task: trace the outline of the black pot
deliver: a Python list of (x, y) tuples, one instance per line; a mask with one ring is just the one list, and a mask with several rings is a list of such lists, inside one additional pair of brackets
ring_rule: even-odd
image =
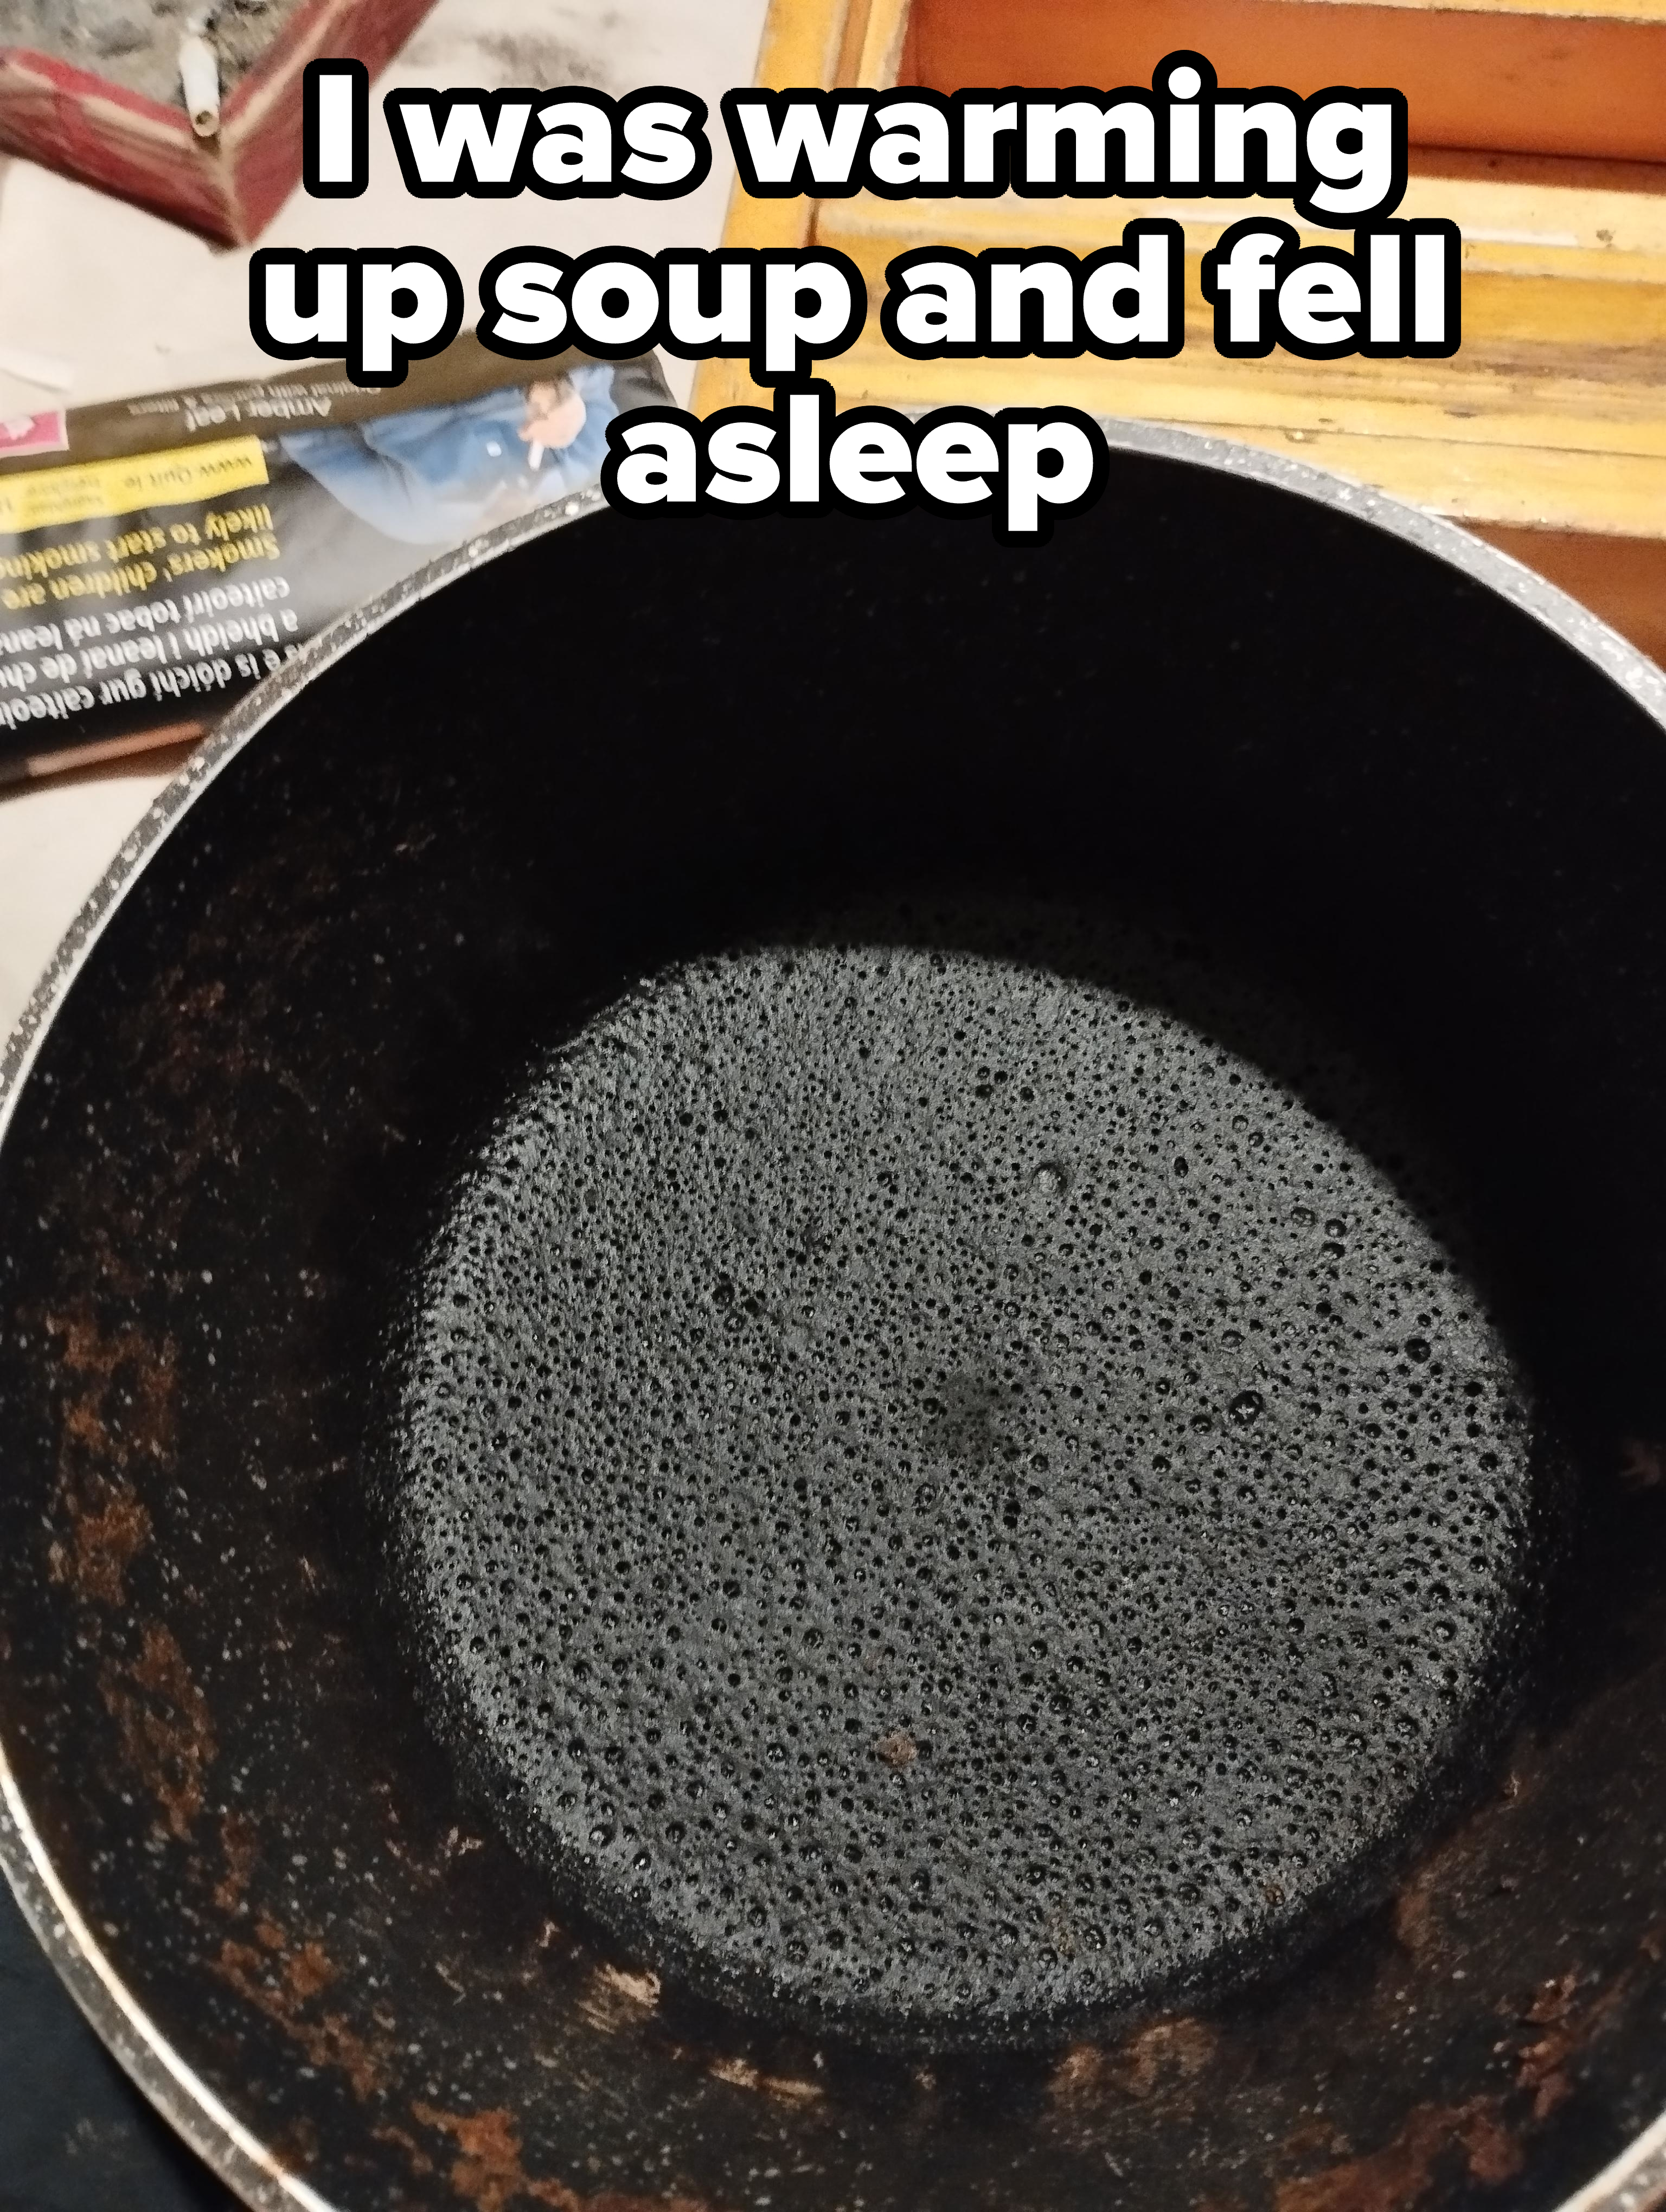
[[(6, 1061), (0, 1151), (0, 1856), (74, 1995), (141, 2086), (251, 2204), (1063, 2211), (1110, 2197), (1219, 2212), (1635, 2207), (1666, 2179), (1666, 678), (1546, 585), (1450, 527), (1308, 469), (1177, 434), (1118, 429), (1104, 500), (1043, 550), (924, 518), (649, 523), (575, 503), (555, 527), (516, 526), (376, 603), (258, 694), (164, 795), (77, 923)], [(945, 1301), (976, 1388), (951, 1359), (917, 1385), (920, 1465), (897, 1443), (804, 1455), (782, 1420), (757, 1416), (788, 1533), (701, 1534), (629, 1427), (654, 1419), (651, 1346), (678, 1333), (775, 1387), (782, 1366), (906, 1394), (909, 1329), (805, 1349), (782, 1270), (828, 1275), (856, 1182), (891, 1210), (863, 1282), (913, 1263), (883, 1160), (973, 1127), (1011, 1205)], [(1188, 1944), (1117, 1948), (1075, 1908), (1048, 1904), (1056, 1866), (1006, 1875), (1003, 1826), (1073, 1867), (1119, 1850), (1074, 1776), (1043, 1821), (1004, 1730), (1031, 1728), (1063, 1759), (1132, 1756), (1127, 1717), (1049, 1673), (1141, 1649), (1110, 1597), (1122, 1531), (1160, 1529), (1161, 1747), (1138, 1770), (1181, 1778), (1224, 1698), (1243, 1730), (1322, 1747), (1262, 1799), (1274, 1825), (1195, 1881), (1187, 1850), (1214, 1849), (1178, 1815), (1125, 1899), (1128, 1929), (1184, 1928)], [(1363, 1192), (1358, 1221), (1250, 1256), (1225, 1175), (1212, 1212), (1165, 1137), (1125, 1145), (1114, 1083), (1046, 1123), (1012, 1024), (1085, 1008), (1178, 1035), (1205, 1147), (1225, 1082)], [(1299, 1334), (1333, 1328), (1326, 1374), (1355, 1379), (1311, 1402), (1237, 1330), (1215, 1364), (1165, 1343), (1123, 1368), (1120, 1435), (1134, 1485), (1090, 1541), (1040, 1438), (1080, 1437), (1065, 1398), (1100, 1285), (1134, 1316), (1225, 1310), (1213, 1267)], [(839, 1834), (869, 1839), (867, 1871), (829, 1873), (790, 1974), (775, 1941), (798, 1844), (724, 1887), (721, 1838), (651, 1803), (667, 1714), (734, 1802), (719, 1817), (769, 1826), (766, 1802), (835, 1821), (814, 1771), (857, 1776)], [(983, 1765), (945, 1717), (964, 1686), (900, 1593), (944, 1504), (933, 1466), (965, 1486), (966, 1559), (1029, 1561), (1052, 1612), (1020, 1636), (1000, 1585), (967, 1568), (958, 1624), (1018, 1704), (986, 1697)], [(535, 1382), (588, 1359), (672, 1200), (704, 1287), (640, 1291), (605, 1449), (558, 1478)], [(1292, 1658), (1296, 1703), (1273, 1716), (1274, 1643), (1219, 1532), (1243, 1499), (1259, 1559), (1372, 1649), (1381, 1693)], [(759, 1614), (717, 1715), (647, 1674)], [(765, 1693), (746, 1671), (864, 1593), (848, 1651)], [(1095, 1175), (1170, 1210), (1189, 1258), (1088, 1218)], [(569, 1133), (537, 1149), (588, 1084), (594, 1145), (666, 1107), (610, 1182)], [(529, 1206), (612, 1209), (613, 1256), (587, 1274)], [(1485, 1620), (1446, 1690), (1426, 1638), (1467, 1574)], [(1006, 1792), (929, 1844), (933, 1759)], [(562, 1600), (523, 1446), (599, 1586)], [(483, 1176), (524, 1271), (475, 1298)], [(974, 1962), (910, 2008), (914, 1930)], [(468, 1492), (455, 1553), (411, 1536), (447, 1480)], [(850, 1914), (858, 1966), (817, 1979), (818, 1911)], [(800, 1799), (767, 1778), (781, 1715), (809, 1744)], [(768, 1933), (747, 1949), (700, 1917), (713, 1898), (749, 1899)], [(733, 1145), (699, 1118), (733, 1082), (765, 1102)], [(889, 1101), (807, 1165), (805, 1117)], [(446, 1333), (491, 1419), (449, 1428)], [(1038, 1246), (1087, 1303), (1037, 1322)], [(1200, 1395), (1140, 1489), (1174, 1374)], [(830, 1583), (787, 1556), (795, 1480)], [(508, 1673), (485, 1694), (467, 1631), (500, 1629)], [(1231, 1796), (1230, 1761), (1197, 1753), (1199, 1804)], [(955, 1026), (955, 990), (988, 1017), (989, 1065)]]

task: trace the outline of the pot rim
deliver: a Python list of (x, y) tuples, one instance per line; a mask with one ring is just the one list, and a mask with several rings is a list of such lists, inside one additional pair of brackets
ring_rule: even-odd
[[(349, 2212), (321, 2195), (245, 2125), (186, 2062), (106, 1955), (70, 1896), (39, 1835), (0, 1739), (0, 1863), (24, 1917), (88, 2021), (137, 2087), (222, 2182), (256, 2212)], [(330, 624), (237, 704), (153, 801), (77, 914), (0, 1053), (0, 1146), (52, 1019), (120, 904), (171, 829), (215, 779), (312, 678), (368, 636), (450, 582), (523, 544), (607, 507), (594, 488), (471, 538)], [(1111, 450), (1190, 463), (1297, 494), (1400, 538), (1486, 586), (1545, 627), (1620, 688), (1666, 732), (1666, 672), (1591, 611), (1524, 565), (1454, 522), (1414, 507), (1373, 487), (1298, 458), (1174, 425), (1097, 417)], [(1666, 2112), (1590, 2181), (1563, 2201), (1555, 2212), (1649, 2212), (1666, 2194)]]

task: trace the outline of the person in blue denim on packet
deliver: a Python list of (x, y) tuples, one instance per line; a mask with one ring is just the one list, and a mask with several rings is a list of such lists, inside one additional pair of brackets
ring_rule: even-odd
[(454, 544), (470, 534), (595, 483), (606, 453), (606, 426), (618, 413), (610, 366), (586, 363), (530, 386), (506, 387), (468, 400), (347, 424), (287, 433), (278, 441), (283, 451), (350, 512), (388, 538), (418, 545)]

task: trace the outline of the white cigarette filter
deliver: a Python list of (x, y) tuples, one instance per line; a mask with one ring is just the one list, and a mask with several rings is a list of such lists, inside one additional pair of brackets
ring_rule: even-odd
[(190, 28), (182, 39), (179, 53), (179, 70), (185, 105), (194, 131), (199, 137), (210, 138), (217, 136), (220, 127), (221, 92), (218, 58), (214, 46), (200, 29)]

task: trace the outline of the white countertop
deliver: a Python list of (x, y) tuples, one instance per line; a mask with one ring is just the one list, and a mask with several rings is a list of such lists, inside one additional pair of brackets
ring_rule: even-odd
[[(246, 327), (246, 251), (215, 246), (178, 227), (24, 161), (0, 157), (0, 416), (220, 380), (275, 369)], [(617, 94), (645, 82), (676, 84), (703, 98), (714, 118), (721, 91), (751, 81), (766, 0), (441, 0), (378, 85), (586, 85)], [(313, 202), (297, 191), (262, 236), (261, 246), (430, 244), (452, 258), (468, 289), (490, 255), (514, 244), (544, 244), (573, 253), (605, 243), (716, 245), (732, 178), (721, 126), (713, 131), (714, 173), (696, 192), (672, 201), (411, 201), (378, 124), (369, 189), (360, 200)], [(0, 1036), (11, 1026), (67, 924), (180, 756), (157, 755), (0, 795)], [(672, 389), (685, 398), (693, 365), (666, 362)]]

